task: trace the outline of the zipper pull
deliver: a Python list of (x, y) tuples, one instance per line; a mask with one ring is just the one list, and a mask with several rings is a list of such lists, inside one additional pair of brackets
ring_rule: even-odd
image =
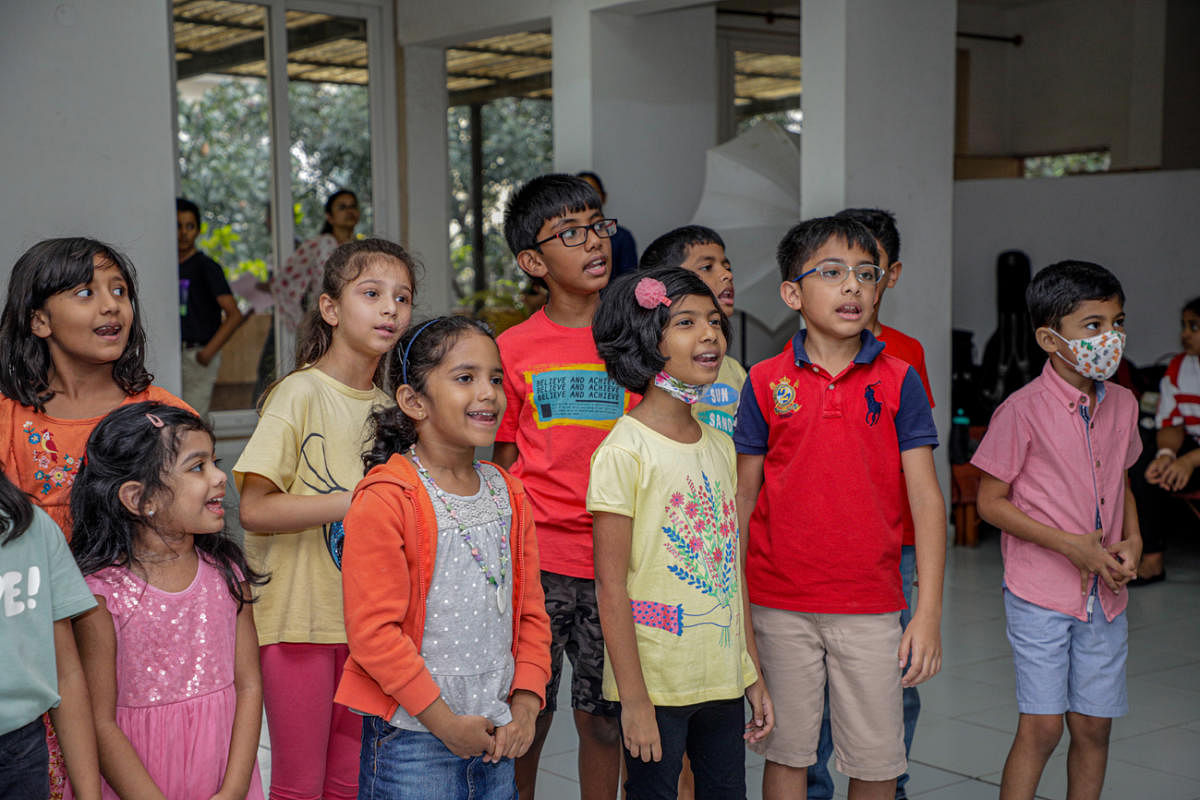
[(1089, 593), (1086, 606), (1086, 610), (1089, 617), (1093, 614), (1096, 595), (1094, 591)]

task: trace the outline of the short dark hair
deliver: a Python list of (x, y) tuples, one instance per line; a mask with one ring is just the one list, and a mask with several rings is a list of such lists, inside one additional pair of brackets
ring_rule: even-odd
[(593, 187), (581, 178), (559, 173), (539, 176), (526, 183), (515, 192), (507, 204), (504, 217), (504, 235), (513, 255), (536, 247), (538, 232), (544, 223), (556, 217), (588, 210), (602, 210), (602, 201)]
[(875, 208), (847, 208), (834, 215), (839, 218), (852, 219), (861, 223), (867, 227), (886, 251), (890, 265), (900, 260), (900, 239), (895, 216), (891, 211)]
[(583, 179), (592, 181), (600, 195), (606, 195), (604, 184), (599, 175), (593, 171), (587, 170), (577, 172), (576, 177)]
[(636, 286), (643, 280), (655, 279), (663, 283), (667, 296), (673, 302), (690, 295), (707, 297), (721, 316), (721, 327), (728, 347), (732, 341), (732, 330), (727, 317), (721, 312), (719, 303), (707, 285), (695, 273), (676, 267), (663, 267), (651, 270), (628, 273), (617, 278), (602, 295), (593, 323), (592, 330), (598, 353), (605, 362), (607, 371), (616, 383), (632, 392), (643, 393), (657, 373), (663, 369), (667, 361), (661, 354), (659, 348), (663, 333), (670, 319), (670, 309), (661, 303), (649, 309), (643, 308), (635, 297)]
[(879, 253), (876, 238), (867, 227), (860, 222), (849, 218), (833, 216), (816, 218), (803, 221), (791, 228), (782, 239), (777, 248), (777, 260), (783, 282), (799, 276), (803, 267), (827, 241), (836, 238), (842, 240), (849, 246), (858, 248), (871, 255), (873, 260), (878, 261)]
[(698, 245), (715, 244), (725, 249), (725, 243), (719, 234), (713, 229), (699, 225), (687, 225), (673, 230), (657, 238), (645, 249), (638, 263), (638, 270), (645, 270), (660, 267), (680, 267), (686, 259), (690, 248)]
[(200, 209), (196, 203), (184, 197), (176, 197), (176, 208), (177, 214), (181, 213), (190, 212), (194, 217), (199, 227), (201, 219)]
[(1198, 316), (1200, 316), (1200, 296), (1197, 296), (1188, 301), (1181, 310), (1181, 314), (1189, 311)]
[(1096, 263), (1074, 260), (1064, 260), (1048, 266), (1038, 272), (1033, 278), (1026, 290), (1026, 302), (1033, 328), (1047, 327), (1058, 329), (1063, 318), (1072, 313), (1083, 302), (1091, 300), (1104, 300), (1116, 297), (1123, 306), (1125, 297), (1120, 281), (1108, 270)]

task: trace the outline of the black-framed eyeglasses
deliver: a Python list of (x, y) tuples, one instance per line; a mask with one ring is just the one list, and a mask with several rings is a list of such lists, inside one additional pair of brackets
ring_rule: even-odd
[(798, 282), (807, 276), (815, 274), (822, 281), (829, 284), (842, 284), (852, 272), (860, 284), (874, 285), (881, 281), (885, 271), (877, 265), (867, 264), (861, 264), (851, 267), (840, 261), (823, 261), (815, 267), (804, 272), (792, 280)]
[(587, 241), (589, 230), (601, 238), (611, 238), (617, 230), (617, 218), (604, 218), (586, 225), (572, 226), (564, 229), (545, 239), (535, 242), (534, 246), (538, 247), (556, 238), (566, 247), (574, 247), (582, 245)]

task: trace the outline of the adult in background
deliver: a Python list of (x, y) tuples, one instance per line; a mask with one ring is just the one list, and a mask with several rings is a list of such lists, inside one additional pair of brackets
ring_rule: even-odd
[(282, 317), (286, 329), (293, 333), (297, 331), (305, 309), (315, 303), (320, 290), (322, 274), (326, 260), (339, 245), (353, 240), (360, 215), (357, 197), (353, 191), (342, 188), (330, 195), (324, 205), (325, 222), (318, 236), (301, 244), (285, 262), (282, 270), (277, 270), (271, 284), (272, 293), (275, 299), (277, 311)]
[[(610, 274), (610, 280), (628, 272), (632, 272), (637, 269), (638, 259), (638, 252), (635, 240), (631, 232), (622, 226), (618, 225), (615, 234), (611, 237), (612, 261), (612, 268)], [(577, 176), (588, 182), (600, 196), (602, 205), (607, 203), (607, 197), (603, 183), (596, 173), (589, 171), (578, 172)]]
[(196, 248), (195, 243), (200, 231), (200, 210), (194, 202), (181, 197), (176, 199), (179, 296), (181, 317), (180, 324), (182, 344), (182, 398), (202, 419), (207, 416), (220, 364), (220, 351), (242, 322), (242, 316), (221, 266)]

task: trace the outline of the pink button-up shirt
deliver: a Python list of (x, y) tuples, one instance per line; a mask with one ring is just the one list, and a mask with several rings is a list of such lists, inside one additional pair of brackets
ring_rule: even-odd
[[(971, 461), (975, 466), (1011, 486), (1010, 501), (1031, 519), (1080, 536), (1101, 527), (1105, 547), (1122, 540), (1126, 470), (1135, 463), (1141, 451), (1136, 399), (1127, 389), (1111, 383), (1098, 383), (1095, 408), (1089, 407), (1089, 399), (1057, 374), (1048, 360), (1041, 375), (1009, 397), (994, 413), (986, 435)], [(1084, 620), (1087, 616), (1087, 598), (1081, 594), (1079, 570), (1065, 556), (1003, 531), (1001, 541), (1007, 589), (1028, 602)], [(1114, 593), (1099, 581), (1097, 593), (1106, 618), (1110, 621), (1127, 607), (1127, 591)]]

